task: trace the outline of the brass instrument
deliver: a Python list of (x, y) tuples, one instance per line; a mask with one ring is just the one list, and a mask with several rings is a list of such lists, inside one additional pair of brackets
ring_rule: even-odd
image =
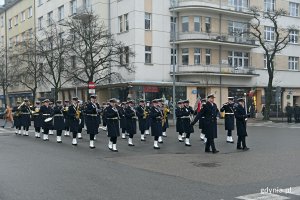
[(68, 106), (65, 106), (63, 109), (64, 112), (68, 112)]
[(76, 114), (75, 115), (76, 119), (80, 119), (80, 116), (81, 112), (79, 108), (79, 105), (77, 105), (76, 108)]
[(162, 126), (164, 126), (164, 123), (165, 125), (167, 118), (167, 114), (171, 111), (167, 108), (169, 107), (164, 107), (163, 112)]
[(146, 119), (148, 117), (149, 113), (147, 110), (147, 109), (146, 105), (144, 108), (143, 119)]

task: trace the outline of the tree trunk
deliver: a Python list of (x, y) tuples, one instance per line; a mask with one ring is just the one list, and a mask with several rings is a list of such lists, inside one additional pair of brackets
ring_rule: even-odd
[(7, 101), (6, 94), (6, 87), (4, 81), (2, 85), (3, 95), (3, 102), (2, 107), (6, 107), (7, 106), (6, 103), (7, 102), (6, 99)]
[(56, 87), (55, 89), (54, 96), (54, 103), (53, 101), (54, 105), (58, 99), (59, 88)]
[(273, 74), (269, 74), (268, 86), (266, 91), (265, 102), (266, 103), (265, 106), (264, 118), (263, 119), (265, 120), (269, 120), (270, 118), (270, 108), (272, 101), (273, 79)]
[(32, 91), (33, 98), (33, 102), (32, 102), (34, 106), (35, 104), (36, 96), (36, 92), (37, 88), (33, 88)]

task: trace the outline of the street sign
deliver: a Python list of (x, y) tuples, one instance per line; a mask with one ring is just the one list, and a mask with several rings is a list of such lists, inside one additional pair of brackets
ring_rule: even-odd
[(88, 88), (91, 89), (95, 89), (96, 87), (95, 83), (93, 82), (89, 82), (88, 84)]
[(89, 94), (95, 94), (95, 89), (89, 89)]
[(197, 94), (197, 90), (192, 90), (192, 94)]

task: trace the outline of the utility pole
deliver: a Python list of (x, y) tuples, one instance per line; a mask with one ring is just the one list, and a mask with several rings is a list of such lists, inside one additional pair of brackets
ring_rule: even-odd
[[(172, 42), (172, 54), (173, 70), (172, 68), (173, 76), (173, 98), (172, 96), (173, 100), (173, 121), (175, 125), (176, 119), (175, 111), (176, 109), (176, 79), (175, 75), (176, 67), (175, 61), (176, 63), (175, 53), (176, 45), (175, 47), (176, 27), (177, 22), (175, 14), (175, 1), (177, 0), (173, 0), (172, 3), (172, 11), (173, 25)], [(177, 55), (177, 52), (176, 53)]]

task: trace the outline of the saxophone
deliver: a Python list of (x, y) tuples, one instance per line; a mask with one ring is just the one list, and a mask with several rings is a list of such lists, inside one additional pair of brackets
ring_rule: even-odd
[(78, 105), (76, 107), (76, 114), (75, 115), (76, 119), (80, 119), (80, 116), (81, 112)]
[(165, 125), (167, 119), (167, 115), (170, 111), (166, 106), (163, 111), (163, 117), (162, 122), (162, 126), (164, 126), (164, 123)]
[(144, 110), (143, 117), (143, 119), (146, 119), (148, 117), (149, 113), (147, 110), (146, 105), (143, 110)]

